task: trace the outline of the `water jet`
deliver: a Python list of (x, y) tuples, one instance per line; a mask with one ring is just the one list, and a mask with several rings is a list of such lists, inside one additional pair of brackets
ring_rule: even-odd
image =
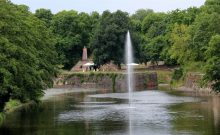
[(125, 47), (125, 52), (126, 50), (125, 55), (126, 55), (125, 57), (127, 69), (127, 80), (128, 96), (129, 96), (128, 98), (129, 102), (128, 100), (129, 108), (129, 135), (132, 135), (132, 111), (133, 107), (132, 102), (132, 96), (134, 83), (133, 76), (133, 70), (134, 72), (133, 66), (133, 62), (134, 64), (133, 59), (132, 43), (131, 41), (130, 32), (128, 31), (126, 36)]

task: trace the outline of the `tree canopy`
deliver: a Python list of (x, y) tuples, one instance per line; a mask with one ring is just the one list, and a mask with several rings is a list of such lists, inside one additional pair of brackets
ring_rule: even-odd
[(96, 31), (92, 42), (92, 46), (94, 58), (94, 62), (98, 64), (98, 65), (102, 65), (112, 61), (120, 67), (120, 65), (123, 61), (124, 45), (126, 32), (128, 31), (129, 25), (129, 20), (128, 13), (120, 11), (117, 11), (113, 13), (108, 12), (110, 11), (105, 11), (102, 15), (101, 19)]
[(38, 100), (43, 94), (43, 89), (45, 89), (52, 86), (53, 82), (53, 79), (56, 74), (56, 62), (57, 54), (55, 50), (54, 43), (53, 35), (47, 28), (45, 24), (28, 11), (28, 7), (23, 5), (18, 6), (13, 4), (9, 1), (1, 0), (0, 9), (0, 108), (2, 109), (4, 105), (10, 98), (14, 99), (20, 99), (21, 101), (32, 100)]

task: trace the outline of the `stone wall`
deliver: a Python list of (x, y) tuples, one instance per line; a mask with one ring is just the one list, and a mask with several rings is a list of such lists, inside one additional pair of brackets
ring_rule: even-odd
[[(111, 90), (115, 92), (120, 92), (127, 91), (127, 78), (126, 80), (127, 74), (121, 73), (88, 73), (90, 74), (82, 73), (74, 73), (69, 75), (64, 75), (56, 79), (54, 83), (55, 87), (66, 87), (87, 88), (94, 88)], [(156, 89), (158, 85), (157, 80), (157, 74), (155, 73), (135, 73), (134, 76), (134, 89), (137, 90), (152, 89)]]
[(186, 78), (184, 84), (185, 87), (193, 90), (197, 90), (211, 92), (212, 90), (211, 88), (211, 84), (207, 84), (209, 85), (204, 88), (205, 87), (201, 87), (201, 82), (204, 75), (204, 74), (193, 72), (189, 72), (188, 74), (187, 72)]
[(184, 85), (185, 87), (190, 88), (199, 87), (199, 83), (204, 75), (204, 74), (197, 73), (193, 73), (191, 72), (187, 74), (186, 77)]

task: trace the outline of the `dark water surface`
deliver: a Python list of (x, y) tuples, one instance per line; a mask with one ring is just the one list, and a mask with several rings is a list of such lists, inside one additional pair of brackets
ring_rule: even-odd
[(215, 97), (209, 98), (200, 98), (183, 96), (175, 94), (171, 94), (157, 90), (153, 91), (147, 91), (135, 92), (133, 95), (133, 102), (132, 107), (129, 107), (128, 102), (128, 93), (107, 93), (101, 94), (97, 92), (83, 92), (60, 95), (45, 101), (40, 105), (32, 105), (18, 111), (7, 116), (5, 122), (0, 128), (0, 135), (130, 135), (207, 135), (220, 135), (220, 98)]

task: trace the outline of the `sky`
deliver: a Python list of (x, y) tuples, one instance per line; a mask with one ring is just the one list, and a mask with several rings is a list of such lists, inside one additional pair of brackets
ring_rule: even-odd
[(157, 12), (166, 12), (174, 10), (178, 8), (179, 9), (186, 9), (193, 6), (199, 7), (204, 4), (205, 0), (12, 0), (10, 1), (16, 4), (24, 4), (30, 7), (30, 11), (35, 12), (36, 9), (43, 8), (49, 9), (54, 13), (56, 13), (63, 10), (73, 10), (71, 9), (81, 12), (85, 12), (90, 13), (93, 11), (97, 11), (101, 13), (105, 10), (115, 11), (119, 9), (120, 10), (125, 11), (131, 14), (138, 10), (139, 9), (152, 9)]

